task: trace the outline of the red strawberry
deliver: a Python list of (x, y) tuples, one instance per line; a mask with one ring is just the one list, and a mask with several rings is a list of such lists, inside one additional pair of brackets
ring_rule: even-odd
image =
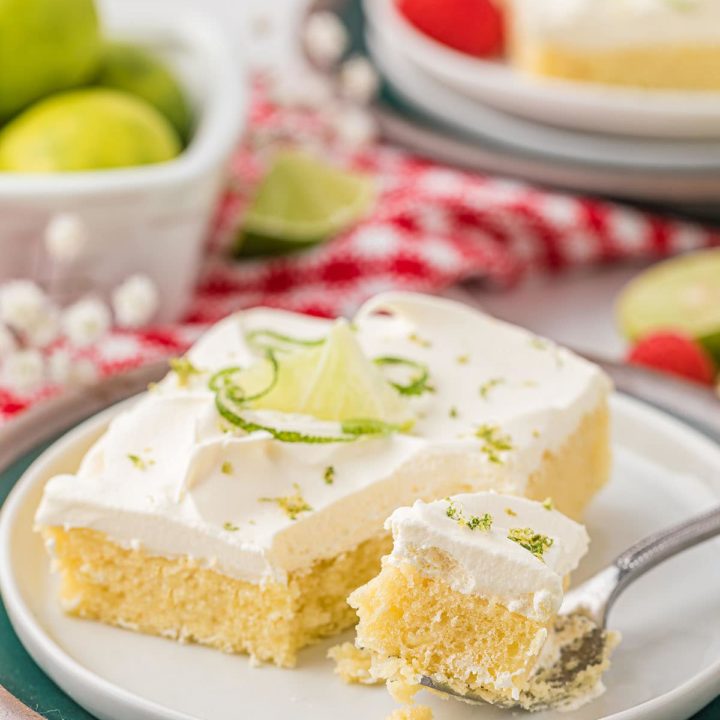
[(654, 332), (642, 338), (630, 351), (627, 358), (629, 363), (648, 367), (683, 377), (690, 380), (705, 384), (714, 384), (715, 369), (712, 359), (702, 346), (697, 343), (693, 338), (680, 332), (670, 330)]
[(502, 52), (504, 44), (504, 17), (497, 0), (397, 0), (398, 8), (409, 21), (419, 30), (437, 41), (461, 52), (475, 56), (486, 57), (497, 55)]

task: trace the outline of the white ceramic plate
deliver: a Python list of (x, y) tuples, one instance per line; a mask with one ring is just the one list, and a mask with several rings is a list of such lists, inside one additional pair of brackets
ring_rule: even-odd
[(559, 80), (537, 79), (517, 72), (506, 62), (477, 59), (450, 49), (419, 32), (396, 10), (394, 0), (364, 0), (365, 14), (373, 28), (382, 28), (392, 37), (394, 42), (418, 67), (469, 97), (511, 113), (563, 127), (624, 135), (695, 139), (720, 138), (720, 92), (682, 92), (625, 88)]
[(401, 97), (433, 121), (438, 121), (480, 143), (489, 143), (507, 150), (528, 154), (554, 162), (575, 163), (579, 165), (639, 171), (656, 170), (699, 173), (705, 171), (720, 172), (720, 141), (692, 141), (649, 139), (594, 134), (559, 128), (525, 119), (477, 102), (441, 83), (409, 60), (386, 30), (371, 31), (366, 39), (373, 60), (384, 77)]
[[(32, 518), (48, 476), (75, 468), (86, 447), (98, 436), (117, 409), (112, 409), (78, 427), (41, 456), (20, 480), (7, 501), (0, 522), (0, 586), (13, 627), (35, 660), (65, 691), (102, 720), (337, 720), (382, 720), (394, 705), (382, 687), (347, 687), (335, 677), (325, 653), (330, 641), (303, 653), (298, 669), (251, 668), (247, 659), (63, 616), (55, 599), (55, 583), (40, 539), (32, 530)], [(625, 635), (606, 679), (608, 690), (600, 699), (569, 716), (577, 720), (650, 720), (685, 720), (720, 692), (720, 568), (717, 542), (711, 542), (679, 556), (644, 577), (624, 595), (612, 614), (610, 623)], [(612, 559), (618, 552), (647, 533), (707, 509), (720, 499), (720, 449), (688, 428), (634, 401), (619, 396), (613, 399), (615, 468), (611, 483), (595, 500), (586, 519), (593, 547), (574, 579), (580, 581)], [(509, 720), (508, 712), (423, 697), (435, 710), (437, 720)], [(533, 716), (535, 720), (550, 719), (546, 714)]]

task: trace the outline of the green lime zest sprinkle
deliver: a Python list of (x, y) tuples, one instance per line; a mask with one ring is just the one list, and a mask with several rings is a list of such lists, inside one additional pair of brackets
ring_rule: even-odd
[(468, 364), (470, 360), (470, 356), (466, 354), (461, 355), (457, 356), (456, 360), (458, 364)]
[(265, 497), (259, 498), (259, 502), (267, 502), (276, 503), (288, 516), (292, 520), (296, 520), (300, 513), (314, 510), (305, 500), (302, 496), (300, 486), (296, 483), (292, 483), (296, 493), (291, 495), (276, 497)]
[(314, 347), (322, 345), (327, 338), (308, 339), (304, 339), (291, 336), (266, 328), (249, 331), (245, 336), (248, 343), (257, 349), (265, 351), (286, 351), (293, 347)]
[(224, 461), (221, 466), (221, 471), (223, 474), (230, 475), (233, 473), (233, 467), (232, 463), (228, 461)]
[(140, 455), (136, 454), (129, 453), (127, 457), (133, 465), (136, 468), (144, 471), (148, 469), (148, 467), (155, 464), (154, 460), (147, 460), (143, 459)]
[(178, 383), (179, 387), (187, 387), (192, 376), (201, 374), (200, 370), (192, 364), (190, 360), (185, 356), (181, 357), (169, 359), (169, 364), (172, 371), (177, 375)]
[(325, 468), (324, 475), (324, 482), (329, 485), (333, 484), (335, 477), (335, 470), (334, 466), (329, 466)]
[(425, 364), (405, 358), (394, 356), (381, 356), (374, 358), (373, 362), (379, 366), (402, 366), (410, 368), (417, 371), (417, 374), (413, 377), (405, 384), (389, 381), (392, 386), (402, 395), (411, 396), (418, 396), (428, 392), (435, 392), (429, 382), (429, 372), (428, 368)]
[(412, 429), (413, 423), (411, 420), (401, 424), (394, 424), (375, 419), (361, 419), (346, 420), (341, 422), (341, 428), (344, 433), (357, 437), (365, 435), (374, 436), (387, 436), (396, 432), (408, 432)]
[(428, 340), (419, 336), (416, 332), (412, 332), (408, 335), (408, 339), (412, 342), (422, 347), (427, 348), (431, 347), (432, 343)]
[(530, 339), (530, 343), (532, 347), (538, 350), (545, 350), (549, 349), (550, 345), (548, 341), (538, 336), (534, 336)]
[(517, 512), (515, 512), (512, 508), (508, 507), (506, 508), (505, 509), (505, 513), (509, 516), (513, 516), (511, 517), (517, 516)]
[(239, 526), (236, 525), (228, 521), (226, 521), (223, 525), (223, 529), (226, 531), (231, 532), (235, 532), (239, 530)]
[(527, 528), (514, 528), (509, 530), (507, 536), (511, 541), (515, 542), (541, 560), (544, 554), (553, 544), (553, 538), (538, 533), (532, 529)]
[(499, 427), (495, 425), (483, 424), (476, 429), (475, 436), (484, 442), (480, 450), (488, 457), (491, 463), (500, 464), (503, 462), (500, 453), (511, 451), (513, 448), (511, 437), (507, 434), (503, 433)]
[(488, 513), (478, 516), (473, 515), (468, 518), (465, 516), (461, 508), (457, 506), (451, 498), (446, 498), (448, 505), (446, 511), (446, 515), (453, 520), (455, 520), (459, 525), (464, 526), (473, 531), (478, 529), (486, 532), (490, 530), (492, 526), (493, 520), (492, 516)]
[(490, 392), (497, 387), (506, 381), (502, 378), (491, 378), (480, 386), (479, 393), (483, 399), (487, 400)]
[(551, 511), (554, 509), (554, 505), (553, 501), (551, 497), (547, 497), (542, 503), (542, 505), (546, 510)]
[(452, 406), (449, 411), (449, 416), (454, 419), (458, 417), (459, 413), (457, 407), (453, 406)]

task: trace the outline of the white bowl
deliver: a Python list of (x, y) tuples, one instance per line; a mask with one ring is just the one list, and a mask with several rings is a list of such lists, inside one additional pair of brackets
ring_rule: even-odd
[(164, 12), (127, 1), (109, 7), (103, 18), (105, 31), (110, 38), (128, 40), (148, 48), (166, 60), (177, 73), (187, 92), (195, 110), (196, 126), (190, 145), (176, 159), (162, 164), (109, 170), (51, 174), (0, 174), (0, 283), (12, 277), (47, 278), (51, 271), (43, 251), (43, 231), (49, 219), (58, 212), (72, 212), (80, 216), (88, 228), (90, 240), (86, 253), (76, 265), (67, 269), (68, 277), (57, 277), (57, 268), (52, 270), (54, 287), (71, 289), (76, 295), (91, 289), (107, 296), (112, 288), (133, 273), (142, 272), (155, 280), (162, 301), (156, 319), (163, 322), (175, 319), (185, 310), (198, 274), (206, 232), (222, 186), (228, 160), (243, 128), (248, 96), (238, 60), (220, 28), (207, 18), (177, 6)]

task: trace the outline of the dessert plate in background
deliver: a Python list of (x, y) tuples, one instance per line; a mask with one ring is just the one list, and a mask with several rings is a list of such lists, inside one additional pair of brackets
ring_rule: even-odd
[[(337, 638), (302, 653), (298, 668), (291, 671), (270, 667), (252, 668), (247, 658), (142, 635), (62, 615), (56, 597), (56, 584), (40, 538), (32, 530), (33, 516), (47, 478), (58, 471), (74, 469), (89, 444), (102, 432), (119, 405), (85, 422), (53, 445), (26, 471), (8, 498), (0, 518), (0, 584), (5, 605), (16, 632), (37, 663), (72, 697), (101, 720), (283, 720), (380, 719), (389, 713), (394, 704), (382, 687), (347, 686), (334, 676), (325, 652)], [(606, 695), (572, 714), (573, 720), (685, 720), (720, 693), (720, 626), (717, 621), (720, 592), (719, 542), (714, 540), (671, 560), (637, 582), (618, 603), (611, 616), (611, 625), (625, 634), (606, 679)], [(586, 520), (592, 539), (591, 551), (574, 578), (578, 583), (611, 560), (615, 554), (648, 533), (711, 507), (720, 501), (720, 448), (680, 423), (636, 401), (617, 395), (613, 400), (615, 468), (612, 481), (593, 502)], [(442, 720), (478, 720), (509, 720), (507, 711), (448, 702), (422, 694), (422, 702), (431, 705)], [(536, 714), (533, 720), (551, 720), (552, 715)]]
[(436, 79), (475, 100), (526, 118), (572, 129), (645, 137), (697, 139), (720, 139), (720, 93), (683, 91), (648, 90), (599, 85), (554, 79), (533, 78), (515, 71), (508, 63), (475, 58), (450, 49), (419, 32), (397, 11), (394, 0), (364, 0), (365, 13), (370, 25), (392, 37), (394, 45), (417, 66)]
[(498, 147), (543, 158), (549, 161), (627, 170), (720, 171), (720, 141), (695, 141), (644, 139), (595, 134), (558, 128), (524, 119), (480, 103), (441, 83), (404, 56), (387, 29), (369, 31), (366, 40), (372, 59), (395, 93), (432, 121), (439, 122), (481, 143), (491, 143)]

